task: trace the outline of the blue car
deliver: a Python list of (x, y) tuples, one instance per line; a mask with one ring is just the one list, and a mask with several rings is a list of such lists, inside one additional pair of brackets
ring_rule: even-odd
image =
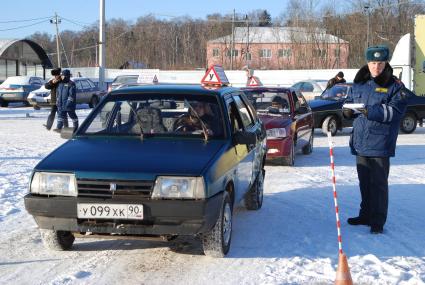
[(34, 218), (39, 228), (45, 245), (51, 249), (62, 250), (71, 249), (76, 235), (80, 237), (109, 235), (117, 238), (121, 236), (156, 237), (169, 240), (179, 235), (200, 236), (205, 255), (223, 257), (229, 251), (232, 231), (232, 215), (234, 206), (242, 200), (250, 211), (261, 208), (263, 199), (264, 164), (266, 156), (266, 132), (253, 107), (241, 91), (230, 87), (206, 88), (194, 85), (152, 85), (126, 87), (110, 92), (89, 115), (74, 135), (64, 129), (62, 136), (71, 138), (41, 161), (32, 172), (29, 193), (25, 197), (25, 207)]

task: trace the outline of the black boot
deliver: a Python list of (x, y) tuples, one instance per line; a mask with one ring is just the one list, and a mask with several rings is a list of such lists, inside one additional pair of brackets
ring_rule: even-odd
[(371, 232), (373, 234), (379, 234), (383, 233), (383, 226), (381, 225), (371, 225), (370, 233)]
[(369, 220), (368, 222), (365, 218), (361, 217), (352, 217), (354, 218), (349, 218), (347, 219), (347, 223), (351, 225), (365, 225), (369, 226), (370, 225)]

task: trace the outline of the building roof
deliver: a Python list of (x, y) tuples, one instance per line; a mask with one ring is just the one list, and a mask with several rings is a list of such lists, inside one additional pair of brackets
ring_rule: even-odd
[(31, 40), (25, 39), (19, 40), (21, 39), (0, 39), (0, 58), (6, 50), (11, 46), (16, 43), (21, 41), (26, 43), (33, 49), (40, 59), (41, 62), (43, 66), (47, 68), (51, 68), (53, 66), (51, 62), (43, 48), (35, 42)]
[[(327, 34), (325, 29), (313, 28), (310, 29), (302, 27), (249, 27), (249, 43), (310, 43), (314, 42), (329, 43), (348, 43), (348, 42), (333, 35)], [(247, 43), (248, 31), (247, 27), (236, 27), (234, 33), (235, 43)], [(212, 40), (208, 43), (231, 43), (232, 34)]]

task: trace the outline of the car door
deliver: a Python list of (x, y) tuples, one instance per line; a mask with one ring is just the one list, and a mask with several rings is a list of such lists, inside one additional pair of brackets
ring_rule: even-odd
[(313, 126), (313, 118), (312, 112), (306, 101), (302, 95), (296, 91), (291, 92), (294, 104), (294, 108), (295, 130), (297, 139), (296, 148), (297, 150), (306, 145), (309, 141), (312, 134)]
[(79, 104), (83, 103), (84, 99), (84, 90), (82, 85), (81, 80), (75, 80), (76, 88), (76, 96), (77, 104)]
[(82, 79), (81, 82), (83, 90), (82, 101), (82, 103), (86, 103), (90, 102), (91, 96), (91, 87), (89, 83), (88, 83), (86, 79)]
[[(253, 181), (253, 176), (254, 162), (256, 153), (256, 149), (255, 145), (237, 144), (235, 148), (238, 163), (236, 171), (236, 178), (235, 182), (236, 186), (236, 190), (235, 194), (237, 201), (241, 200)], [(234, 131), (254, 131), (255, 124), (249, 112), (247, 105), (243, 101), (240, 94), (233, 94), (233, 101), (230, 105), (230, 118), (234, 128)]]

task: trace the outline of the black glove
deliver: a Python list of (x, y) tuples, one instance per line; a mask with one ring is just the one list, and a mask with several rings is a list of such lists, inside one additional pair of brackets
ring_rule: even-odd
[(344, 118), (349, 119), (353, 118), (354, 116), (354, 111), (351, 109), (347, 108), (343, 108), (343, 114)]

